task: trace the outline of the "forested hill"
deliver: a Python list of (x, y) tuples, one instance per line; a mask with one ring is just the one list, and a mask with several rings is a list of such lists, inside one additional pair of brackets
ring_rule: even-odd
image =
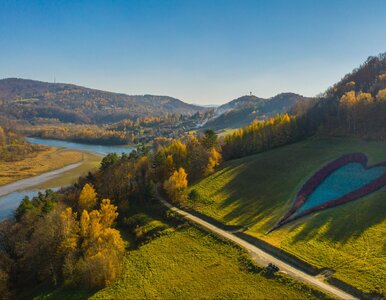
[(237, 158), (257, 153), (304, 139), (317, 133), (332, 136), (347, 136), (382, 141), (386, 141), (386, 53), (378, 56), (368, 58), (360, 67), (343, 77), (343, 79), (327, 90), (320, 98), (309, 101), (298, 102), (291, 111), (291, 115), (283, 115), (260, 122), (256, 121), (242, 129), (226, 137), (222, 150), (225, 158)]
[(245, 126), (256, 119), (266, 119), (270, 117), (290, 111), (294, 106), (295, 104), (311, 99), (294, 93), (282, 93), (267, 99), (257, 97), (253, 95), (240, 97), (216, 108), (214, 117), (207, 122), (204, 127), (219, 130), (217, 129), (232, 128), (237, 128)]
[(318, 103), (306, 113), (321, 123), (322, 131), (332, 134), (341, 135), (359, 136), (367, 138), (372, 138), (386, 140), (386, 52), (377, 56), (370, 56), (363, 64), (346, 75), (337, 83), (327, 90)]
[(32, 144), (25, 141), (23, 137), (12, 131), (4, 128), (0, 126), (0, 162), (5, 161), (12, 162), (24, 159), (27, 156), (42, 149), (42, 146)]
[(134, 118), (152, 115), (153, 116), (169, 113), (193, 114), (199, 111), (208, 110), (205, 108), (185, 103), (180, 100), (166, 96), (144, 95), (129, 95), (103, 91), (83, 87), (70, 84), (58, 83), (50, 83), (23, 79), (10, 78), (0, 80), (0, 113), (10, 117), (29, 121), (40, 118), (57, 119), (62, 122), (87, 123), (107, 123), (116, 122), (126, 118)]

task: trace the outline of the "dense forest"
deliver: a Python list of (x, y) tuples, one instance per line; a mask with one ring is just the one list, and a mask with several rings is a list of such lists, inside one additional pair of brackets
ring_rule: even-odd
[(308, 98), (294, 93), (282, 93), (267, 99), (254, 96), (253, 95), (240, 97), (216, 108), (214, 111), (213, 117), (207, 120), (207, 122), (202, 127), (217, 130), (228, 128), (239, 128), (247, 125), (257, 119), (261, 120), (265, 120), (271, 117), (281, 114), (289, 113), (294, 106), (303, 102), (307, 102), (312, 100), (312, 98)]
[(36, 119), (42, 118), (47, 119), (56, 119), (63, 123), (92, 124), (101, 124), (117, 122), (128, 118), (130, 119), (149, 116), (157, 116), (169, 113), (194, 114), (198, 111), (206, 111), (206, 108), (185, 103), (177, 99), (171, 97), (165, 96), (143, 95), (133, 96), (91, 89), (70, 84), (52, 83), (21, 79), (10, 78), (0, 80), (0, 114), (10, 118), (32, 122)]
[(365, 63), (346, 76), (339, 82), (325, 92), (320, 98), (310, 101), (296, 104), (291, 111), (292, 115), (282, 115), (262, 121), (256, 120), (251, 124), (226, 137), (223, 147), (224, 159), (236, 158), (260, 152), (300, 140), (317, 133), (338, 136), (354, 136), (369, 139), (386, 140), (386, 54), (382, 54), (376, 57), (369, 57)]
[(151, 116), (138, 118), (134, 120), (129, 119), (125, 119), (115, 123), (102, 125), (63, 123), (51, 120), (51, 121), (44, 120), (34, 125), (27, 125), (19, 122), (15, 127), (21, 132), (26, 135), (44, 138), (50, 138), (64, 140), (69, 140), (77, 142), (95, 144), (131, 145), (146, 144), (153, 142), (154, 140), (161, 141), (169, 141), (181, 137), (191, 130), (196, 129), (196, 124), (206, 119), (212, 113), (210, 111), (201, 113), (199, 112), (191, 116), (176, 113), (159, 116)]
[(0, 126), (0, 161), (9, 161), (7, 162), (17, 161), (23, 159), (27, 156), (33, 154), (42, 149), (42, 147), (38, 145), (34, 145), (29, 143), (25, 141), (23, 136), (21, 136), (13, 131), (7, 129)]

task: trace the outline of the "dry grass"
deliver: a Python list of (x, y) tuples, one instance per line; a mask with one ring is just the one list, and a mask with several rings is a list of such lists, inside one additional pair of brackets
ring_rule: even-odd
[(83, 161), (92, 155), (78, 151), (64, 149), (60, 149), (52, 147), (48, 147), (33, 156), (30, 156), (20, 161), (14, 162), (0, 162), (0, 185), (4, 185), (18, 180), (34, 176), (75, 163)]

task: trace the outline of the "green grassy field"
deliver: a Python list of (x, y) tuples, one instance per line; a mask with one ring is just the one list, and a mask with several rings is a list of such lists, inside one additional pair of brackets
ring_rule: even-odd
[[(20, 297), (39, 299), (168, 299), (310, 299), (330, 299), (327, 295), (316, 291), (303, 284), (281, 275), (267, 278), (261, 273), (261, 269), (253, 264), (246, 252), (237, 246), (220, 240), (209, 234), (186, 224), (179, 222), (177, 227), (172, 227), (163, 220), (141, 213), (147, 220), (142, 227), (141, 234), (153, 236), (152, 240), (137, 247), (131, 247), (136, 244), (131, 240), (127, 242), (132, 245), (127, 251), (123, 260), (123, 270), (117, 281), (110, 286), (98, 291), (76, 288), (61, 287), (54, 289), (42, 286), (28, 291)], [(122, 235), (126, 237), (128, 232), (124, 230)], [(247, 268), (252, 266), (252, 270)]]
[(347, 204), (310, 215), (287, 225), (269, 235), (265, 234), (283, 215), (290, 206), (295, 195), (305, 180), (326, 163), (346, 153), (361, 152), (368, 154), (370, 164), (386, 159), (386, 143), (334, 138), (315, 138), (260, 154), (228, 162), (217, 172), (190, 187), (198, 192), (198, 199), (189, 206), (226, 224), (249, 226), (246, 233), (258, 237), (295, 255), (319, 267), (329, 267), (336, 271), (334, 276), (366, 292), (377, 291), (386, 294), (386, 247), (385, 243), (386, 227), (386, 192), (385, 188), (363, 198)]
[(287, 279), (268, 279), (258, 273), (254, 273), (241, 269), (240, 258), (245, 251), (217, 240), (210, 235), (202, 232), (192, 227), (188, 227), (167, 234), (142, 246), (138, 250), (129, 251), (124, 260), (124, 270), (122, 276), (115, 284), (96, 293), (91, 299), (152, 299), (156, 298), (167, 299), (196, 299), (201, 298), (216, 299), (311, 299), (315, 298), (307, 287)]

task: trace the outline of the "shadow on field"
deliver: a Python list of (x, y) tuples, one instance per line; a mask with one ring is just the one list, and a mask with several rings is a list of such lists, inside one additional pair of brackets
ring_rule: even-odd
[[(340, 155), (340, 151), (317, 156), (317, 150), (302, 152), (302, 164), (299, 165), (298, 150), (296, 145), (286, 148), (284, 160), (282, 151), (271, 151), (269, 159), (265, 159), (265, 153), (260, 154), (257, 160), (245, 159), (236, 160), (227, 168), (222, 169), (212, 180), (221, 180), (221, 176), (231, 178), (221, 189), (213, 192), (212, 196), (219, 194), (227, 195), (226, 199), (219, 203), (218, 209), (228, 211), (222, 218), (224, 222), (244, 226), (248, 226), (259, 223), (259, 233), (265, 233), (276, 224), (289, 208), (296, 193), (305, 178), (312, 174), (325, 163)], [(298, 241), (306, 241), (312, 239), (317, 235), (335, 242), (344, 243), (352, 237), (358, 236), (371, 226), (381, 223), (386, 217), (386, 187), (361, 199), (316, 213), (302, 218), (286, 225), (292, 231), (303, 225), (302, 229), (296, 235), (293, 239), (294, 243)], [(290, 174), (282, 170), (291, 170)]]
[[(281, 149), (276, 149), (269, 152), (259, 154), (255, 159), (250, 157), (233, 161), (228, 167), (213, 175), (213, 180), (226, 180), (227, 182), (218, 190), (214, 192), (211, 196), (215, 197), (217, 193), (227, 195), (226, 199), (221, 202), (217, 208), (228, 212), (222, 217), (224, 222), (240, 225), (248, 225), (263, 222), (265, 224), (259, 224), (261, 231), (265, 232), (272, 228), (286, 212), (290, 206), (300, 184), (304, 179), (306, 174), (312, 174), (315, 170), (315, 165), (318, 167), (331, 160), (334, 156), (326, 155), (315, 158), (315, 152), (322, 151), (317, 149), (307, 150), (302, 150), (302, 165), (299, 164), (299, 149), (305, 145), (295, 144)], [(291, 170), (290, 174), (287, 170)]]
[[(386, 217), (386, 190), (385, 188), (368, 196), (343, 205), (331, 208), (300, 219), (287, 225), (291, 231), (304, 224), (302, 229), (294, 236), (292, 244), (301, 241), (307, 241), (315, 238), (316, 236), (328, 239), (337, 243), (345, 244), (349, 239), (359, 237), (364, 231), (373, 226), (382, 222)], [(324, 226), (323, 230), (319, 229)]]
[[(359, 236), (367, 229), (385, 220), (386, 216), (386, 188), (358, 200), (333, 208), (328, 209), (307, 217), (298, 220), (292, 224), (288, 224), (292, 230), (301, 224), (305, 224), (300, 232), (294, 237), (293, 242), (302, 241), (306, 241), (312, 239), (317, 235), (328, 239), (338, 243), (346, 243), (350, 238)], [(319, 233), (319, 227), (327, 226), (322, 233)]]

